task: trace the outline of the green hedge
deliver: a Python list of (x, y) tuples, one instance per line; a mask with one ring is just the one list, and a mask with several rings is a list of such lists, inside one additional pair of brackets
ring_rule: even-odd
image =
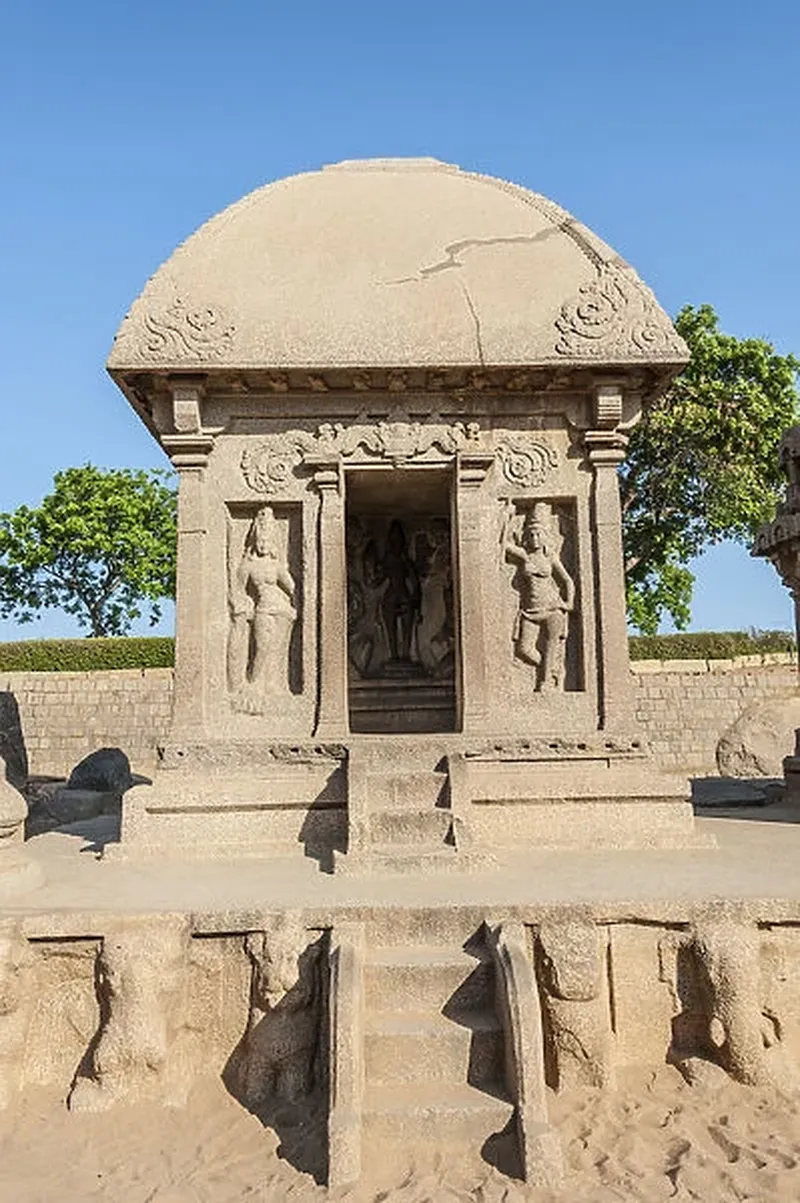
[[(28, 641), (0, 643), (0, 671), (82, 671), (135, 668), (172, 667), (174, 663), (174, 639), (170, 637), (127, 637)], [(651, 636), (631, 636), (629, 642), (631, 660), (724, 659), (744, 655), (778, 652), (794, 652), (795, 638), (788, 632), (777, 631), (749, 632), (712, 632)]]
[(170, 667), (174, 664), (174, 639), (170, 637), (120, 637), (53, 640), (40, 640), (0, 643), (0, 671), (82, 671), (137, 668)]
[(655, 660), (726, 659), (746, 655), (793, 652), (795, 648), (794, 636), (783, 631), (723, 632), (705, 632), (649, 636), (631, 636), (629, 640), (630, 656), (632, 660)]

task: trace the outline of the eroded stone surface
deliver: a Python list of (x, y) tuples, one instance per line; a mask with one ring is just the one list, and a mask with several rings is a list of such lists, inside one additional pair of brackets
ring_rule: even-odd
[(189, 933), (185, 920), (165, 917), (128, 920), (118, 930), (105, 937), (98, 963), (98, 1000), (100, 1007), (100, 1028), (90, 1058), (87, 1074), (78, 1076), (68, 1098), (71, 1110), (102, 1110), (125, 1099), (156, 1098), (168, 1105), (184, 1099), (190, 1082), (170, 1061), (177, 1033), (184, 1021)]

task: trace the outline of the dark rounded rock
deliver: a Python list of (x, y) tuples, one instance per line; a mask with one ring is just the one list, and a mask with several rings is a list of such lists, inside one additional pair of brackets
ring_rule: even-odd
[(126, 754), (119, 748), (107, 747), (96, 750), (84, 758), (72, 771), (67, 784), (67, 789), (86, 790), (122, 794), (136, 784), (152, 784), (151, 779), (131, 772), (130, 763)]

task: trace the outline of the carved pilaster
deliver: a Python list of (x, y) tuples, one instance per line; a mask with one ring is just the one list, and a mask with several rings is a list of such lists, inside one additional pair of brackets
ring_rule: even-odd
[(346, 600), (347, 594), (344, 505), (340, 463), (336, 461), (315, 461), (314, 483), (320, 496), (319, 525), (319, 561), (318, 565), (319, 595), (318, 713), (315, 734), (319, 738), (342, 738), (348, 733)]
[(624, 560), (621, 533), (621, 513), (617, 469), (624, 458), (627, 440), (618, 427), (623, 411), (622, 389), (616, 384), (601, 384), (596, 387), (594, 401), (594, 428), (584, 434), (584, 443), (593, 474), (591, 501), (591, 526), (595, 549), (595, 595), (596, 599), (599, 685), (598, 694), (600, 727), (607, 730), (627, 725), (632, 719), (632, 689), (629, 664), (625, 590)]
[(207, 532), (206, 468), (214, 440), (200, 429), (202, 392), (202, 383), (182, 380), (171, 384), (174, 423), (178, 433), (162, 436), (162, 443), (179, 475), (177, 539), (177, 563), (175, 681), (173, 699), (173, 734), (182, 736), (204, 726), (206, 703), (206, 619), (205, 544)]
[(482, 554), (484, 507), (480, 494), (481, 488), (494, 460), (494, 455), (477, 452), (460, 453), (457, 459), (456, 520), (456, 543), (457, 553), (456, 578), (459, 582), (461, 729), (470, 733), (484, 731), (487, 721), (487, 677), (484, 597), (482, 585), (485, 567)]

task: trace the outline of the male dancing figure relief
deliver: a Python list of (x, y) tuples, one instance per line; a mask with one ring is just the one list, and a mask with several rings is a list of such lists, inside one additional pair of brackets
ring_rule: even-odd
[(519, 592), (520, 601), (513, 634), (515, 653), (519, 659), (535, 668), (541, 668), (536, 688), (541, 691), (564, 689), (566, 640), (568, 631), (568, 615), (574, 609), (575, 585), (554, 549), (553, 512), (548, 502), (538, 502), (525, 514), (521, 535), (507, 538), (507, 527), (503, 537), (505, 557), (517, 566), (515, 585)]

